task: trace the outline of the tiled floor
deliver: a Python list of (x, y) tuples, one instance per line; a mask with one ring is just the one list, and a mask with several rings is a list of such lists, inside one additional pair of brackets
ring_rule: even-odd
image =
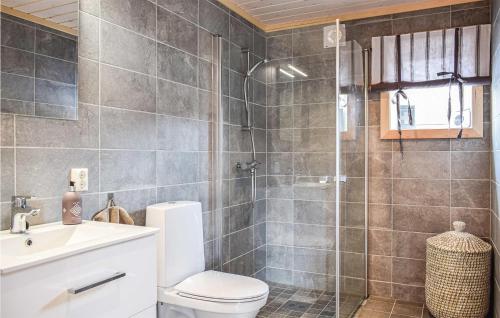
[(408, 318), (412, 317), (419, 318), (433, 318), (425, 308), (423, 304), (414, 303), (398, 301), (391, 299), (375, 297), (369, 297), (356, 313), (355, 318)]
[[(336, 317), (335, 308), (335, 292), (320, 291), (305, 289), (301, 289), (285, 285), (269, 283), (270, 289), (269, 297), (267, 303), (258, 314), (257, 318), (278, 318), (291, 317), (314, 318), (327, 318)], [(342, 305), (342, 313), (347, 313), (340, 316), (344, 317), (349, 317), (356, 309), (361, 301), (360, 297), (344, 297), (341, 299)]]

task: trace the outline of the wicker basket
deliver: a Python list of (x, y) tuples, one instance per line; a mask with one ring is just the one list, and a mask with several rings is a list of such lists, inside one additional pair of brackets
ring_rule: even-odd
[(431, 314), (438, 318), (483, 318), (487, 315), (489, 306), (491, 253), (491, 246), (487, 243), (471, 234), (464, 232), (465, 222), (453, 222), (454, 230), (427, 239), (427, 252), (425, 292), (426, 304)]

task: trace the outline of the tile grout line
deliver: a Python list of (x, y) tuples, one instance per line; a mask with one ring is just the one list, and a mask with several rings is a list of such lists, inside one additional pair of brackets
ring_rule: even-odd
[(391, 317), (394, 311), (394, 309), (396, 305), (396, 300), (394, 300), (391, 310), (390, 315), (389, 313), (389, 318)]

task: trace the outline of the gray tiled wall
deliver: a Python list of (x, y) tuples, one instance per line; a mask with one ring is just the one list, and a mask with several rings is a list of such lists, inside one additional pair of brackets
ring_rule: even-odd
[[(243, 117), (242, 86), (242, 73), (246, 68), (246, 58), (241, 53), (242, 46), (253, 50), (251, 62), (265, 56), (265, 37), (262, 32), (214, 1), (204, 0), (171, 1), (167, 0), (80, 0), (79, 94), (78, 121), (54, 120), (5, 114), (1, 114), (1, 228), (6, 229), (9, 225), (11, 195), (36, 195), (31, 205), (41, 207), (42, 213), (31, 221), (35, 224), (60, 220), (61, 195), (67, 190), (69, 169), (73, 167), (89, 167), (89, 191), (83, 195), (85, 219), (106, 205), (107, 193), (114, 192), (116, 201), (129, 211), (137, 224), (144, 225), (146, 205), (169, 200), (194, 200), (203, 202), (205, 246), (207, 268), (220, 267), (219, 256), (224, 260), (223, 269), (252, 276), (265, 268), (265, 133), (266, 122), (265, 113), (265, 84), (252, 80), (250, 94), (256, 127), (256, 141), (259, 161), (264, 163), (259, 170), (259, 200), (254, 208), (250, 204), (250, 179), (235, 170), (233, 164), (226, 164), (224, 193), (225, 201), (223, 232), (217, 231), (216, 215), (210, 209), (210, 101), (212, 65), (212, 33), (223, 34), (223, 84), (227, 141), (225, 156), (232, 162), (248, 160), (250, 153), (248, 133), (240, 131)], [(219, 244), (224, 247), (222, 256), (217, 253)]]
[(492, 311), (495, 318), (500, 317), (500, 256), (499, 252), (500, 246), (500, 217), (499, 186), (500, 178), (499, 174), (500, 144), (500, 105), (499, 101), (500, 95), (500, 33), (499, 29), (500, 25), (500, 0), (493, 0), (491, 9), (492, 29), (492, 77), (491, 100), (492, 142), (491, 173), (491, 239), (493, 247), (493, 277), (492, 281), (493, 301)]
[[(486, 239), (490, 236), (490, 112), (489, 87), (485, 87), (484, 100), (484, 139), (404, 141), (404, 158), (400, 155), (398, 141), (383, 141), (379, 139), (380, 105), (379, 96), (371, 93), (369, 105), (369, 202), (368, 266), (369, 294), (417, 302), (424, 302), (425, 264), (425, 239), (450, 229), (452, 221), (461, 220), (467, 222), (467, 231)], [(370, 46), (372, 36), (396, 34), (408, 32), (426, 31), (449, 27), (490, 23), (490, 9), (488, 0), (474, 3), (406, 13), (348, 22), (347, 27), (347, 38), (357, 40), (365, 49)]]
[(0, 18), (1, 26), (1, 75), (2, 79), (1, 106), (1, 112), (47, 117), (73, 119), (76, 117), (77, 73), (77, 40), (75, 36), (3, 13)]

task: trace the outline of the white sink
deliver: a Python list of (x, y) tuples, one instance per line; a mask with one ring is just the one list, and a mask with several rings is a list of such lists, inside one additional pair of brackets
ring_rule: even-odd
[(63, 225), (59, 222), (31, 227), (29, 233), (25, 234), (10, 234), (9, 230), (0, 232), (0, 273), (4, 274), (13, 271), (29, 267), (42, 263), (84, 252), (90, 250), (150, 235), (158, 231), (156, 229), (138, 226), (123, 225), (98, 222), (84, 221), (84, 223), (77, 225)]

